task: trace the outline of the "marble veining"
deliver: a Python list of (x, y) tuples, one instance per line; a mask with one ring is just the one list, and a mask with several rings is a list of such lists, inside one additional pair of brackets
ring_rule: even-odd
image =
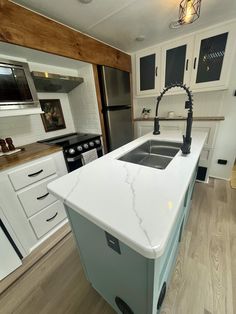
[(122, 156), (148, 140), (161, 140), (177, 142), (182, 142), (182, 133), (177, 131), (162, 131), (160, 135), (156, 136), (151, 133), (139, 138), (92, 162), (52, 182), (48, 186), (49, 191), (59, 199), (63, 201), (65, 205), (73, 209), (105, 231), (110, 233), (131, 248), (147, 258), (156, 258), (163, 254), (172, 230), (174, 226), (188, 186), (202, 150), (207, 134), (203, 132), (193, 132), (192, 147), (191, 155), (183, 156), (180, 150), (167, 167), (163, 170), (148, 167), (118, 160)]
[(136, 175), (132, 178), (129, 174), (129, 169), (127, 168), (127, 164), (125, 161), (123, 166), (126, 172), (125, 184), (126, 182), (130, 188), (132, 195), (132, 208), (138, 220), (139, 224), (139, 225), (147, 239), (148, 243), (152, 249), (152, 245), (151, 240), (148, 234), (148, 232), (144, 227), (142, 224), (143, 224), (143, 220), (139, 214), (137, 210), (135, 205), (136, 199), (136, 191), (134, 186), (136, 178), (137, 178), (142, 169), (143, 168), (139, 168)]

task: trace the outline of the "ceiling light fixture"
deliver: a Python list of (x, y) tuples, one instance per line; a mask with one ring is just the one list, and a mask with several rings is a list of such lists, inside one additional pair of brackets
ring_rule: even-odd
[(87, 4), (93, 1), (91, 0), (80, 0), (78, 1), (84, 4)]
[(183, 25), (190, 24), (197, 20), (200, 16), (201, 0), (183, 0), (180, 2), (179, 11), (179, 17), (178, 21), (174, 22), (173, 22), (170, 24), (170, 28), (177, 28)]
[(139, 42), (144, 41), (145, 40), (145, 36), (144, 35), (140, 35), (136, 37), (135, 40)]

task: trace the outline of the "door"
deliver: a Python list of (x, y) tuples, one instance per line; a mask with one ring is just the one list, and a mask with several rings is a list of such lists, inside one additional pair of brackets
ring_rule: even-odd
[(104, 103), (104, 106), (108, 107), (113, 106), (118, 106), (131, 105), (130, 79), (130, 74), (127, 72), (123, 71), (113, 68), (105, 66), (102, 66), (102, 83)]
[(156, 95), (159, 93), (160, 85), (159, 79), (160, 65), (160, 50), (159, 48), (155, 48), (155, 50), (147, 51), (139, 53), (136, 56), (136, 75), (137, 81), (136, 79), (137, 89), (137, 95), (143, 96), (144, 95), (149, 95), (153, 94)]
[(111, 109), (106, 112), (106, 117), (105, 117), (107, 133), (108, 143), (108, 147), (109, 151), (113, 150), (133, 140), (133, 127), (132, 120), (131, 109), (128, 105), (127, 107), (120, 107), (120, 109), (116, 108), (109, 108)]
[(191, 83), (191, 87), (195, 90), (198, 89), (207, 90), (208, 87), (210, 90), (217, 89), (222, 89), (227, 88), (228, 81), (230, 72), (230, 65), (232, 60), (235, 43), (234, 37), (236, 33), (232, 25), (229, 24), (223, 27), (218, 28), (210, 31), (203, 32), (196, 36), (194, 55), (193, 67)]
[[(181, 40), (174, 42), (169, 43), (163, 46), (162, 51), (162, 55), (163, 65), (161, 79), (162, 77), (161, 83), (161, 87), (163, 88), (176, 83), (189, 85), (190, 81), (190, 75), (192, 59), (193, 41), (194, 37), (192, 36)], [(183, 91), (177, 88), (170, 91), (169, 94), (178, 93), (183, 93)]]

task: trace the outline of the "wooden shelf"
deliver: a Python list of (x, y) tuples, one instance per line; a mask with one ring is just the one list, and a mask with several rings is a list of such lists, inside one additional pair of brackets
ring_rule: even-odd
[[(226, 119), (224, 118), (226, 117), (222, 116), (202, 117), (204, 116), (200, 117), (193, 117), (193, 121), (222, 121)], [(177, 117), (173, 118), (163, 117), (159, 117), (159, 120), (162, 121), (182, 121), (186, 120), (186, 117)], [(153, 121), (154, 119), (154, 117), (151, 117), (147, 119), (141, 118), (134, 118), (134, 121)]]

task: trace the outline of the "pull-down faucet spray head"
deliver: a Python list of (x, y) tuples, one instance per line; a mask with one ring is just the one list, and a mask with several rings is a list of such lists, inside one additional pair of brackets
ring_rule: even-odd
[(162, 98), (166, 92), (172, 88), (177, 87), (184, 89), (188, 97), (188, 99), (185, 103), (185, 108), (188, 109), (187, 124), (186, 129), (186, 133), (185, 137), (183, 134), (183, 143), (181, 147), (182, 153), (184, 154), (188, 154), (190, 153), (191, 143), (191, 137), (192, 121), (193, 113), (192, 109), (193, 105), (193, 97), (192, 93), (186, 85), (176, 83), (169, 86), (164, 89), (157, 98), (156, 110), (155, 114), (154, 123), (154, 129), (153, 134), (156, 135), (160, 134), (160, 129), (158, 113), (159, 105)]

